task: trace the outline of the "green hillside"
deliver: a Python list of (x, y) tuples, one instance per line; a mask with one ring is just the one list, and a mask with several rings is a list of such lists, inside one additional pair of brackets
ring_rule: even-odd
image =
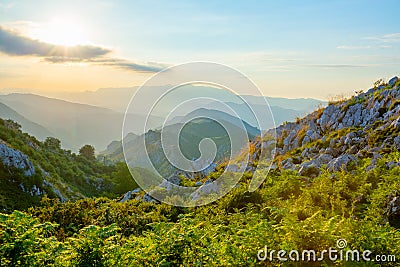
[[(265, 142), (271, 145), (268, 136), (256, 138), (250, 145), (250, 151), (254, 156), (239, 184), (225, 196), (217, 201), (205, 206), (190, 208), (176, 207), (154, 202), (145, 197), (137, 198), (144, 192), (130, 191), (130, 198), (124, 200), (101, 197), (85, 198), (63, 203), (43, 196), (39, 205), (23, 212), (17, 211), (0, 214), (0, 261), (3, 266), (245, 266), (398, 266), (400, 254), (400, 80), (393, 79), (349, 99), (330, 102), (328, 107), (319, 109), (296, 122), (285, 124), (277, 127), (276, 154), (270, 173), (264, 168), (258, 169), (266, 180), (258, 190), (249, 193), (248, 188), (259, 159), (261, 144)], [(11, 147), (18, 148), (26, 154), (37, 164), (54, 164), (46, 167), (54, 175), (66, 181), (55, 166), (68, 162), (84, 173), (90, 173), (95, 177), (102, 174), (106, 181), (113, 181), (113, 169), (62, 150), (51, 152), (41, 143), (15, 129), (11, 131), (8, 122), (1, 122), (1, 137)], [(293, 250), (301, 252), (315, 250), (315, 259), (312, 253), (301, 262), (286, 257)], [(223, 162), (216, 170), (202, 178), (212, 180), (218, 177), (225, 167)], [(179, 184), (186, 185), (195, 181), (182, 177)], [(335, 250), (336, 260), (328, 257), (327, 250)], [(90, 186), (84, 185), (85, 193), (95, 196)], [(29, 148), (28, 141), (35, 141), (39, 149)], [(262, 259), (265, 248), (274, 255)], [(33, 184), (42, 176), (32, 175)], [(365, 259), (360, 255), (369, 250)], [(279, 260), (278, 256), (285, 257), (287, 261)], [(359, 251), (359, 260), (354, 251)], [(278, 254), (281, 249), (286, 255)], [(118, 177), (124, 173), (121, 168)]]
[(62, 201), (73, 200), (84, 197), (105, 196), (114, 197), (134, 188), (135, 184), (131, 178), (125, 164), (118, 164), (114, 166), (107, 166), (93, 158), (71, 152), (67, 150), (61, 149), (61, 144), (58, 139), (51, 137), (42, 142), (20, 130), (20, 125), (10, 120), (0, 119), (0, 208), (4, 211), (11, 211), (15, 209), (23, 209), (38, 204), (42, 196), (46, 195), (51, 198), (56, 198)]

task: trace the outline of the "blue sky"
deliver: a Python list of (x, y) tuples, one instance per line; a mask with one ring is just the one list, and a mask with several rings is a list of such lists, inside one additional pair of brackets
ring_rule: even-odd
[[(114, 87), (138, 85), (151, 75), (151, 71), (142, 71), (141, 66), (159, 67), (193, 61), (212, 61), (229, 65), (243, 72), (255, 81), (265, 94), (273, 96), (328, 98), (333, 95), (348, 94), (360, 89), (366, 89), (378, 78), (388, 78), (400, 72), (400, 1), (348, 1), (0, 1), (0, 26), (3, 31), (16, 30), (20, 35), (50, 43), (45, 33), (38, 37), (31, 33), (31, 28), (40, 29), (58, 18), (66, 31), (73, 29), (80, 31), (82, 44), (107, 48), (109, 52), (96, 56), (101, 57), (101, 64), (92, 59), (81, 62), (57, 62), (35, 55), (10, 55), (9, 50), (0, 55), (0, 79), (4, 88), (31, 88), (37, 90), (94, 90), (100, 87)], [(66, 33), (62, 36), (76, 38), (73, 33)], [(113, 62), (104, 63), (105, 56)], [(51, 78), (42, 73), (51, 73)], [(31, 70), (31, 66), (35, 66), (35, 71)], [(55, 35), (48, 31), (47, 35)]]

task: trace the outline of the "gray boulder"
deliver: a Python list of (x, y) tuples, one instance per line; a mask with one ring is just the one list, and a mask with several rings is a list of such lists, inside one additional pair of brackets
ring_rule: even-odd
[(191, 199), (194, 201), (198, 200), (203, 195), (207, 195), (219, 192), (220, 191), (220, 187), (217, 182), (215, 182), (210, 179), (207, 180), (207, 181), (194, 192), (191, 195)]
[(10, 148), (5, 144), (4, 143), (0, 143), (0, 159), (3, 163), (5, 165), (9, 167), (15, 167), (15, 168), (24, 170), (25, 177), (26, 176), (33, 176), (36, 172), (32, 162), (30, 161), (28, 156), (17, 150)]
[(385, 212), (385, 213), (387, 220), (391, 226), (396, 228), (400, 228), (400, 196), (396, 196), (396, 192), (395, 194), (390, 194), (388, 197), (387, 202), (387, 206)]
[(319, 162), (315, 160), (310, 160), (312, 161), (305, 162), (300, 165), (300, 170), (299, 168), (298, 174), (302, 176), (306, 176), (314, 178), (320, 174), (320, 167)]
[(333, 159), (329, 162), (327, 166), (328, 170), (333, 171), (348, 170), (348, 169), (352, 162), (353, 163), (357, 164), (357, 160), (353, 155), (345, 154), (341, 156), (340, 156), (337, 158)]
[[(46, 186), (50, 187), (52, 191), (56, 194), (62, 203), (66, 202), (69, 199), (63, 195), (53, 184), (45, 179), (43, 181), (43, 185)], [(43, 171), (42, 172), (47, 176), (45, 177), (49, 177), (48, 173)], [(70, 192), (70, 188), (68, 186), (68, 188)]]
[(388, 85), (392, 87), (396, 84), (399, 79), (396, 75), (395, 77), (391, 78), (388, 83)]
[(134, 199), (141, 190), (140, 188), (137, 188), (124, 194), (123, 198), (120, 200), (118, 201), (121, 202), (125, 202), (129, 200)]
[(293, 163), (293, 159), (291, 158), (290, 158), (283, 160), (281, 163), (282, 169), (285, 170), (294, 170), (296, 167), (295, 163), (294, 165)]
[(144, 202), (155, 203), (159, 203), (159, 201), (155, 199), (148, 194), (147, 193), (143, 196), (142, 201)]
[(391, 126), (396, 128), (396, 129), (400, 130), (400, 117), (398, 118), (391, 123)]
[(393, 141), (394, 141), (394, 144), (397, 149), (400, 150), (400, 136), (396, 136), (398, 137), (395, 137)]
[(389, 161), (391, 162), (387, 162), (386, 165), (389, 169), (400, 166), (400, 163), (399, 162)]
[(175, 175), (171, 175), (169, 178), (165, 179), (160, 183), (159, 187), (167, 189), (169, 192), (174, 186), (172, 185), (179, 185), (181, 180), (179, 176)]
[(334, 158), (329, 154), (321, 154), (317, 159), (317, 161), (321, 164), (327, 164)]

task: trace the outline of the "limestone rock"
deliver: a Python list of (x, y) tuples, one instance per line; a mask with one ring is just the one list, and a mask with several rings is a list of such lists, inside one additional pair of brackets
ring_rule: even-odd
[(125, 202), (129, 200), (134, 199), (141, 190), (140, 188), (137, 188), (124, 194), (123, 198), (120, 200), (118, 201), (121, 202)]
[(395, 77), (391, 78), (388, 82), (388, 85), (392, 87), (396, 84), (399, 79), (396, 75)]
[(332, 155), (328, 154), (321, 154), (317, 159), (317, 161), (321, 164), (327, 164), (333, 159)]
[(30, 161), (28, 156), (17, 150), (13, 149), (9, 147), (5, 144), (4, 143), (0, 143), (0, 159), (3, 163), (6, 166), (24, 170), (24, 175), (27, 176), (33, 176), (36, 172), (32, 162)]
[(299, 168), (298, 174), (302, 176), (315, 177), (319, 175), (320, 174), (319, 163), (315, 160), (310, 160), (312, 161), (305, 162), (300, 165), (300, 170)]
[(385, 214), (389, 223), (392, 227), (399, 228), (400, 228), (400, 196), (399, 196), (395, 194), (391, 194), (388, 196), (387, 203), (387, 207), (385, 211)]
[(337, 158), (333, 159), (329, 162), (327, 166), (330, 171), (337, 171), (344, 170), (348, 170), (349, 165), (352, 163), (357, 163), (357, 160), (353, 155), (345, 154), (341, 156), (340, 156)]

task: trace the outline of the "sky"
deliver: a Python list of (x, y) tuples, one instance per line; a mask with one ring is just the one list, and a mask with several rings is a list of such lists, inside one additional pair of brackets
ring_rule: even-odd
[(338, 0), (316, 1), (232, 1), (226, 0), (216, 1), (160, 1), (111, 1), (107, 0), (93, 1), (20, 1), (0, 0), (0, 92), (24, 91), (48, 93), (55, 92), (93, 91), (99, 88), (138, 86), (158, 71), (166, 67), (193, 61), (207, 61), (225, 64), (238, 70), (253, 80), (265, 95), (294, 98), (305, 97), (328, 99), (341, 95), (351, 95), (355, 91), (368, 89), (379, 78), (387, 79), (400, 74), (400, 1)]

